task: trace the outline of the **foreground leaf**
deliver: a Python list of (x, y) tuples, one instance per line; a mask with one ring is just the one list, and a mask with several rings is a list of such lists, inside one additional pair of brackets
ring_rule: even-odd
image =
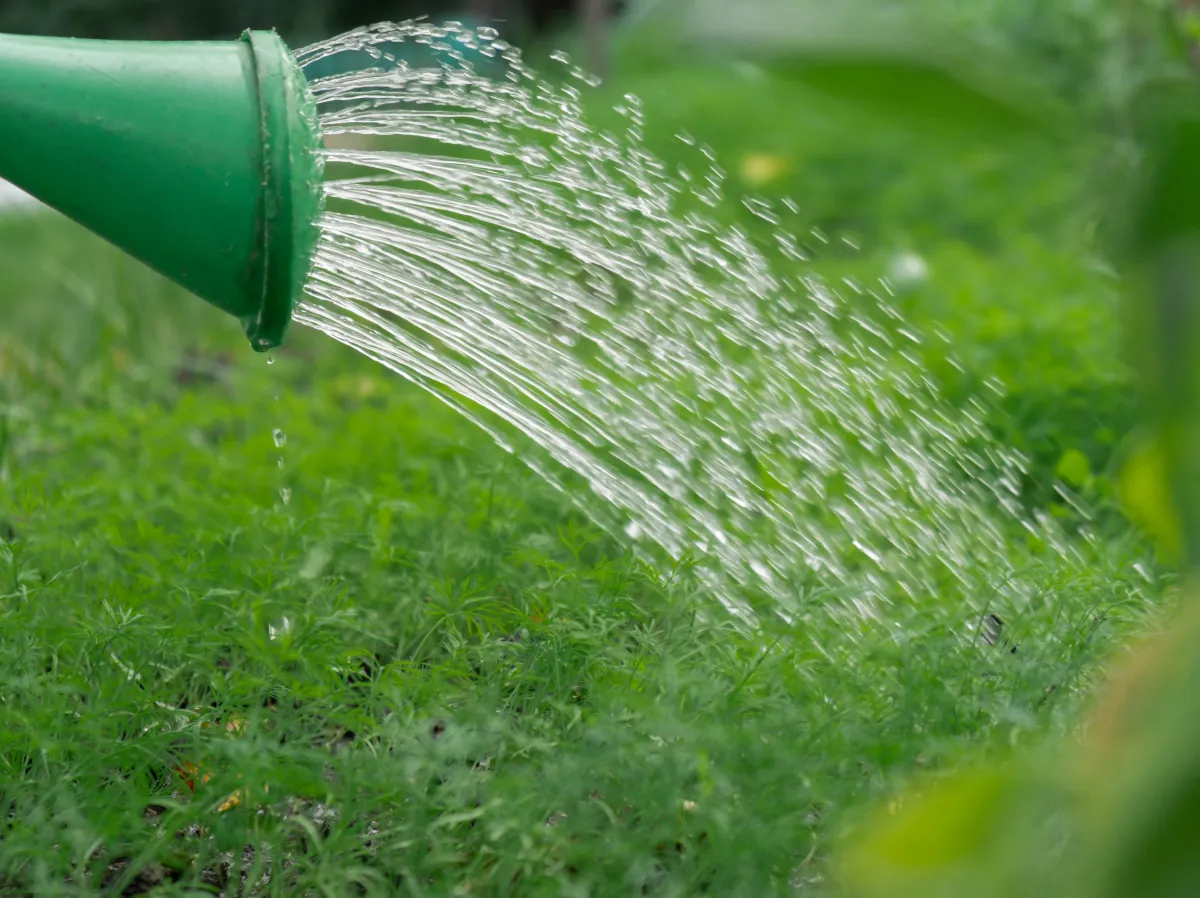
[(1161, 449), (1165, 477), (1179, 522), (1184, 561), (1194, 571), (1200, 571), (1200, 176), (1200, 91), (1193, 86), (1166, 86), (1146, 97), (1148, 132), (1145, 172), (1131, 209), (1120, 250), (1127, 276), (1127, 314), (1134, 351), (1148, 406), (1149, 417)]
[(1130, 519), (1144, 529), (1154, 540), (1165, 557), (1177, 560), (1182, 549), (1182, 540), (1179, 520), (1172, 499), (1166, 459), (1160, 441), (1153, 437), (1142, 437), (1122, 467), (1119, 478), (1119, 493), (1125, 512)]
[(1087, 802), (1082, 810), (1083, 828), (1077, 868), (1071, 873), (1081, 898), (1118, 898), (1134, 894), (1142, 898), (1181, 898), (1200, 894), (1200, 730), (1195, 723), (1200, 715), (1200, 609), (1194, 592), (1182, 615), (1168, 631), (1150, 640), (1130, 656), (1110, 682), (1092, 718), (1085, 744), (1071, 767), (1086, 789)]
[(735, 17), (723, 0), (691, 0), (675, 10), (677, 37), (692, 46), (748, 56), (777, 74), (800, 80), (815, 90), (936, 136), (981, 138), (992, 141), (1019, 137), (1072, 134), (1069, 114), (1044, 88), (1017, 74), (1021, 67), (992, 50), (972, 45), (960, 34), (939, 34), (909, 19), (864, 9), (847, 11), (844, 6), (779, 0), (757, 0), (740, 4)]
[(863, 898), (938, 898), (967, 895), (989, 898), (1014, 898), (1037, 893), (1035, 883), (1042, 872), (1034, 859), (1056, 836), (1055, 790), (1045, 788), (1031, 768), (1020, 764), (976, 767), (924, 788), (882, 811), (859, 833), (841, 859), (841, 883), (849, 894)]

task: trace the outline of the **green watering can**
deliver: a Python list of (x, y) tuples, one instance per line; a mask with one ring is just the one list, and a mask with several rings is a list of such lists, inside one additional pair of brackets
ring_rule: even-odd
[(316, 220), (322, 207), (320, 139), (314, 103), (294, 57), (274, 32), (247, 32), (236, 42), (121, 42), (0, 35), (0, 176), (83, 225), (203, 299), (240, 319), (253, 348), (263, 352), (281, 344), (309, 270), (317, 238)]

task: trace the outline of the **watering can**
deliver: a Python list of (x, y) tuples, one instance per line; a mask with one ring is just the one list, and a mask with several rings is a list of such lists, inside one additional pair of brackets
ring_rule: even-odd
[(301, 294), (317, 240), (316, 220), (321, 208), (321, 140), (313, 101), (294, 57), (274, 32), (247, 31), (239, 40), (222, 42), (125, 42), (0, 35), (0, 176), (84, 226), (208, 302), (239, 319), (253, 348), (263, 352), (283, 342), (295, 302)]

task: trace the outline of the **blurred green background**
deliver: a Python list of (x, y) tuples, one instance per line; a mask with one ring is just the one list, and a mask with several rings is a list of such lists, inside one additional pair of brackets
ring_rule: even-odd
[[(552, 29), (569, 28), (579, 13), (575, 0), (371, 0), (217, 0), (199, 4), (184, 0), (53, 0), (47, 3), (8, 2), (0, 10), (0, 30), (16, 33), (37, 33), (67, 36), (142, 39), (212, 39), (235, 36), (245, 28), (275, 28), (291, 42), (307, 42), (361, 25), (384, 21), (397, 21), (424, 15), (476, 22), (502, 28), (510, 38), (525, 39)], [(618, 13), (626, 4), (621, 0), (603, 0), (608, 14)]]

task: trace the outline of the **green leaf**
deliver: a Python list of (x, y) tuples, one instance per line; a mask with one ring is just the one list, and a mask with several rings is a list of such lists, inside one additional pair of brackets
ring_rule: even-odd
[(748, 56), (777, 74), (797, 79), (818, 91), (931, 134), (994, 140), (1022, 136), (1073, 133), (1069, 128), (1070, 117), (1045, 88), (1017, 74), (1023, 67), (992, 50), (972, 45), (962, 34), (940, 34), (907, 18), (864, 10), (846, 11), (844, 5), (783, 0), (751, 0), (738, 4), (737, 15), (731, 15), (726, 0), (691, 0), (680, 13), (680, 38), (699, 47)]
[(1123, 466), (1119, 476), (1118, 490), (1126, 515), (1150, 534), (1167, 557), (1177, 558), (1182, 548), (1180, 523), (1174, 509), (1167, 473), (1167, 463), (1159, 441), (1149, 437), (1139, 443)]
[(1078, 450), (1072, 449), (1064, 453), (1056, 467), (1055, 476), (1072, 487), (1083, 488), (1089, 485), (1093, 477), (1088, 457)]
[(1192, 593), (1170, 628), (1139, 648), (1114, 678), (1089, 728), (1090, 737), (1073, 766), (1089, 783), (1086, 806), (1079, 809), (1085, 826), (1080, 835), (1078, 860), (1081, 865), (1073, 877), (1085, 898), (1122, 898), (1131, 894), (1144, 898), (1176, 898), (1200, 893), (1200, 771), (1200, 732), (1194, 724), (1200, 709), (1200, 606)]
[(1196, 176), (1196, 165), (1200, 158), (1200, 87), (1193, 78), (1164, 77), (1147, 81), (1140, 89), (1132, 110), (1145, 158), (1141, 181), (1127, 211), (1126, 243), (1120, 247), (1124, 255), (1138, 257), (1153, 256), (1181, 239), (1186, 239), (1200, 232), (1200, 180)]
[(1142, 379), (1149, 420), (1157, 436), (1162, 493), (1169, 495), (1178, 518), (1173, 539), (1185, 563), (1200, 573), (1200, 176), (1200, 89), (1194, 80), (1164, 79), (1144, 91), (1138, 102), (1146, 152), (1139, 186), (1126, 214), (1124, 239), (1120, 249), (1125, 268), (1127, 318), (1136, 364)]
[(1038, 844), (1029, 821), (1045, 816), (1042, 802), (1056, 793), (1041, 788), (1030, 767), (1012, 764), (971, 768), (917, 791), (883, 809), (851, 839), (841, 857), (840, 884), (848, 894), (862, 898), (949, 898), (966, 895), (993, 898), (1030, 894), (1036, 871), (1035, 855), (1046, 847)]

